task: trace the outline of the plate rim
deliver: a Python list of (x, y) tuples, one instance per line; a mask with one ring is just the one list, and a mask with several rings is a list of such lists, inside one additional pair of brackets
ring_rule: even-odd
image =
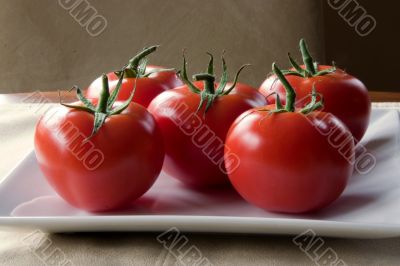
[[(0, 226), (11, 227), (37, 228), (49, 232), (99, 232), (103, 231), (108, 232), (112, 231), (121, 232), (159, 232), (164, 231), (170, 228), (179, 228), (180, 231), (186, 232), (221, 233), (244, 234), (258, 234), (263, 235), (268, 234), (291, 235), (296, 235), (311, 230), (319, 236), (334, 237), (356, 239), (379, 239), (400, 237), (400, 225), (393, 225), (382, 223), (374, 223), (374, 224), (354, 222), (329, 221), (306, 219), (250, 217), (219, 216), (181, 215), (112, 215), (108, 216), (101, 215), (97, 216), (47, 216), (0, 217)], [(64, 230), (56, 227), (58, 223), (63, 223)], [(105, 229), (100, 229), (94, 226), (99, 226), (108, 227)], [(277, 230), (275, 232), (268, 230), (273, 228)], [(193, 227), (200, 224), (204, 227)], [(260, 229), (266, 229), (266, 231), (260, 231)], [(137, 229), (132, 229), (135, 225)], [(121, 226), (124, 228), (117, 228)]]

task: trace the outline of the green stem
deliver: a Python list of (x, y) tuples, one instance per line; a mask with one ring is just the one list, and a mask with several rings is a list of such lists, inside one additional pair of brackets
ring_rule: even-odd
[(304, 77), (304, 71), (299, 65), (294, 58), (292, 58), (290, 53), (288, 53), (289, 62), (290, 62), (292, 66), (298, 73), (303, 74)]
[(214, 64), (213, 60), (214, 62), (213, 55), (211, 53), (207, 52), (207, 54), (208, 54), (210, 58), (207, 70), (207, 73), (211, 75), (214, 75)]
[(103, 73), (102, 78), (102, 89), (100, 93), (98, 106), (96, 111), (102, 113), (107, 113), (107, 106), (108, 100), (110, 96), (108, 81), (107, 75)]
[(288, 55), (289, 61), (292, 66), (295, 70), (282, 70), (282, 72), (285, 76), (288, 75), (294, 75), (306, 78), (321, 76), (327, 75), (336, 71), (336, 67), (333, 63), (333, 67), (328, 69), (320, 70), (319, 69), (318, 63), (314, 61), (308, 49), (308, 47), (304, 39), (301, 39), (299, 44), (300, 48), (300, 50), (305, 68), (303, 69), (289, 53)]
[[(323, 108), (324, 104), (323, 98), (322, 95), (316, 92), (315, 84), (313, 84), (311, 96), (311, 100), (309, 104), (304, 107), (304, 108), (300, 110), (300, 113), (307, 114), (312, 112), (318, 109)], [(317, 101), (317, 99), (319, 96), (321, 100)]]
[(159, 46), (160, 45), (156, 45), (145, 48), (142, 52), (141, 52), (136, 55), (131, 59), (129, 61), (127, 68), (136, 70), (138, 67), (140, 60), (141, 60), (147, 56), (155, 51)]
[(177, 73), (182, 81), (185, 83), (192, 92), (200, 95), (200, 100), (196, 113), (200, 110), (204, 103), (207, 103), (203, 114), (205, 114), (211, 107), (214, 101), (219, 97), (224, 96), (228, 94), (233, 90), (237, 83), (239, 74), (247, 65), (243, 65), (238, 71), (235, 76), (233, 83), (226, 91), (225, 88), (227, 84), (228, 78), (226, 63), (223, 54), (221, 58), (222, 60), (222, 74), (217, 89), (216, 87), (214, 71), (214, 60), (212, 54), (207, 53), (210, 57), (206, 72), (193, 75), (193, 79), (196, 81), (204, 81), (204, 89), (200, 89), (195, 86), (188, 78), (186, 66), (186, 60), (184, 52), (183, 54), (183, 66), (182, 71)]
[(239, 76), (243, 69), (251, 65), (249, 64), (245, 64), (241, 66), (237, 72), (233, 81), (232, 85), (225, 91), (223, 91), (223, 95), (228, 95), (235, 87), (237, 83)]
[(187, 64), (185, 54), (185, 52), (183, 52), (183, 66), (182, 71), (178, 71), (177, 74), (182, 81), (187, 85), (190, 90), (194, 93), (200, 94), (201, 92), (201, 90), (196, 87), (189, 79), (187, 74), (187, 70), (186, 66)]
[(272, 66), (273, 71), (274, 73), (278, 78), (280, 80), (286, 91), (286, 99), (285, 110), (289, 112), (294, 112), (295, 110), (295, 104), (296, 94), (293, 88), (289, 83), (281, 71), (276, 64), (277, 63), (273, 63)]
[(313, 59), (310, 54), (306, 43), (304, 39), (301, 39), (300, 42), (300, 50), (302, 55), (303, 61), (307, 71), (313, 76), (316, 74), (316, 70), (315, 68)]
[(212, 75), (208, 73), (201, 73), (199, 74), (193, 75), (194, 80), (199, 81), (204, 81), (204, 88), (206, 92), (210, 94), (214, 94), (215, 92), (214, 83), (215, 85), (215, 76)]
[(280, 98), (280, 97), (278, 93), (276, 93), (276, 110), (282, 110), (283, 108)]
[(132, 100), (135, 92), (136, 86), (136, 82), (135, 82), (133, 90), (129, 98), (123, 103), (114, 108), (113, 105), (118, 95), (122, 81), (123, 77), (124, 77), (123, 72), (126, 69), (123, 69), (117, 73), (117, 77), (119, 74), (119, 80), (116, 87), (111, 96), (109, 90), (108, 78), (106, 74), (102, 74), (102, 88), (99, 97), (98, 105), (94, 107), (93, 103), (84, 97), (79, 87), (75, 86), (74, 87), (77, 91), (77, 96), (83, 105), (75, 105), (65, 104), (61, 102), (61, 96), (60, 99), (60, 104), (66, 107), (71, 108), (90, 113), (94, 115), (94, 124), (91, 135), (85, 140), (87, 140), (94, 136), (100, 129), (105, 122), (106, 118), (113, 115), (118, 115), (128, 107)]

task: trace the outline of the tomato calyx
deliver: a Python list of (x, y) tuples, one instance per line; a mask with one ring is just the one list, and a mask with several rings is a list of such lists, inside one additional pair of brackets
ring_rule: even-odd
[(116, 73), (119, 78), (118, 82), (115, 89), (110, 95), (109, 87), (108, 78), (106, 74), (102, 74), (102, 89), (99, 96), (99, 101), (97, 105), (95, 105), (84, 96), (81, 90), (78, 86), (74, 86), (73, 89), (76, 89), (77, 98), (83, 105), (74, 105), (62, 103), (60, 98), (60, 104), (66, 107), (75, 109), (87, 112), (94, 115), (94, 126), (90, 136), (87, 139), (87, 140), (94, 136), (105, 122), (106, 118), (110, 116), (119, 114), (127, 108), (131, 102), (135, 92), (136, 86), (136, 82), (129, 98), (120, 105), (113, 107), (118, 95), (122, 82), (124, 75), (124, 69)]
[[(276, 110), (267, 110), (272, 113), (295, 112), (295, 108), (296, 92), (285, 77), (284, 73), (278, 67), (275, 62), (272, 65), (273, 73), (278, 77), (285, 89), (286, 93), (286, 101), (285, 106), (283, 106), (278, 93), (276, 93)], [(311, 100), (306, 106), (302, 108), (299, 112), (306, 115), (318, 109), (323, 108), (323, 98), (321, 94), (317, 93), (314, 84), (313, 86), (311, 95)], [(319, 96), (319, 101), (318, 99)]]
[(223, 53), (221, 57), (222, 63), (222, 71), (221, 78), (219, 82), (218, 87), (215, 83), (216, 78), (214, 72), (214, 58), (212, 54), (207, 52), (207, 54), (210, 58), (206, 72), (202, 73), (194, 74), (192, 79), (195, 81), (204, 81), (204, 89), (202, 90), (196, 87), (188, 77), (187, 72), (187, 63), (186, 58), (183, 52), (183, 66), (182, 71), (177, 72), (178, 77), (183, 81), (192, 92), (200, 95), (200, 101), (196, 113), (200, 110), (204, 104), (206, 104), (204, 114), (208, 111), (217, 97), (228, 95), (235, 87), (237, 83), (241, 71), (250, 64), (245, 64), (241, 66), (235, 75), (232, 85), (227, 89), (225, 88), (228, 82), (228, 76), (226, 62)]
[(305, 69), (301, 67), (289, 52), (288, 55), (289, 61), (294, 70), (284, 70), (281, 72), (285, 75), (294, 75), (299, 76), (305, 78), (320, 76), (326, 75), (334, 72), (337, 70), (335, 65), (333, 62), (333, 67), (319, 71), (318, 70), (318, 62), (314, 61), (310, 53), (307, 45), (304, 39), (301, 39), (299, 44), (303, 62), (305, 67)]
[(132, 58), (130, 59), (128, 63), (124, 68), (124, 76), (127, 78), (141, 78), (150, 76), (152, 74), (160, 72), (170, 71), (174, 71), (176, 69), (157, 69), (150, 72), (146, 73), (146, 69), (148, 60), (147, 56), (155, 52), (160, 45), (155, 45), (147, 47), (146, 47), (140, 52)]

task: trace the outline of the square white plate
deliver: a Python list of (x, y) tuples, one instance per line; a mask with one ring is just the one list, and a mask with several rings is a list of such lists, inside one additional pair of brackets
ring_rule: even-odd
[(400, 236), (400, 172), (399, 139), (400, 127), (398, 110), (373, 109), (371, 123), (362, 143), (377, 160), (376, 165), (372, 171), (364, 175), (354, 173), (343, 195), (329, 207), (317, 213), (302, 215), (290, 215), (270, 213), (249, 205), (231, 189), (194, 191), (187, 188), (165, 174), (161, 175), (154, 186), (140, 199), (133, 204), (131, 209), (122, 212), (97, 215), (85, 212), (70, 206), (59, 197), (46, 182), (38, 167), (33, 151), (8, 175), (0, 185), (0, 225), (16, 227), (31, 227), (52, 232), (113, 231), (163, 231), (175, 226), (182, 231), (199, 232), (279, 234), (295, 235), (312, 228), (318, 235), (351, 238), (383, 238)]

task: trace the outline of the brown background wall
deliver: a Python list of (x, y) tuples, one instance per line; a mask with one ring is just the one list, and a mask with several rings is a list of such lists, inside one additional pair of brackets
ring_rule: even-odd
[(324, 18), (324, 28), (326, 56), (327, 61), (335, 60), (339, 66), (346, 66), (346, 70), (363, 80), (367, 87), (371, 90), (400, 91), (400, 76), (398, 72), (400, 60), (400, 36), (399, 29), (400, 25), (399, 18), (400, 2), (393, 0), (357, 0), (360, 5), (365, 8), (368, 14), (374, 17), (377, 23), (375, 29), (368, 35), (364, 37), (360, 37), (351, 26), (346, 23), (338, 13), (327, 4), (327, 0), (323, 0)]
[(181, 49), (187, 46), (191, 72), (203, 70), (207, 61), (206, 50), (219, 55), (222, 50), (226, 49), (228, 66), (232, 74), (242, 63), (253, 63), (253, 68), (243, 72), (242, 81), (258, 86), (270, 70), (272, 61), (277, 59), (282, 65), (286, 64), (286, 52), (297, 50), (298, 39), (302, 36), (306, 37), (314, 49), (314, 54), (323, 56), (322, 34), (322, 7), (320, 1), (310, 0), (201, 0), (172, 0), (168, 1), (156, 0), (118, 0), (112, 1), (88, 0), (108, 21), (108, 26), (102, 34), (93, 38), (54, 0), (0, 0), (0, 71), (1, 75), (0, 92), (8, 92), (57, 89), (77, 84), (83, 87), (101, 73), (118, 68), (127, 62), (128, 58), (147, 45), (157, 43), (162, 45), (158, 53), (151, 57), (151, 62), (167, 66), (181, 67)]
[[(146, 45), (158, 43), (162, 45), (158, 53), (151, 57), (152, 63), (181, 68), (181, 50), (186, 46), (190, 64), (190, 72), (202, 70), (207, 62), (205, 51), (212, 51), (218, 56), (223, 49), (227, 50), (228, 66), (232, 73), (243, 63), (253, 63), (252, 68), (244, 72), (241, 81), (258, 86), (269, 71), (273, 61), (278, 61), (282, 67), (287, 65), (286, 54), (289, 50), (298, 57), (297, 43), (300, 37), (305, 37), (308, 41), (315, 57), (321, 62), (335, 60), (339, 66), (345, 66), (348, 71), (360, 77), (372, 90), (400, 90), (400, 83), (395, 73), (399, 56), (399, 42), (395, 33), (399, 24), (396, 13), (397, 1), (379, 1), (363, 0), (359, 1), (378, 22), (378, 26), (372, 34), (366, 37), (359, 37), (352, 28), (348, 26), (338, 14), (327, 5), (327, 0), (201, 0), (172, 0), (168, 1), (156, 0), (117, 0), (113, 1), (95, 0), (88, 0), (107, 21), (108, 25), (105, 31), (97, 37), (91, 37), (59, 4), (58, 0), (0, 0), (0, 72), (2, 76), (0, 84), (0, 93), (68, 88), (74, 83), (84, 87), (100, 73), (115, 69), (126, 63), (127, 59)], [(383, 78), (383, 68), (388, 76)]]

